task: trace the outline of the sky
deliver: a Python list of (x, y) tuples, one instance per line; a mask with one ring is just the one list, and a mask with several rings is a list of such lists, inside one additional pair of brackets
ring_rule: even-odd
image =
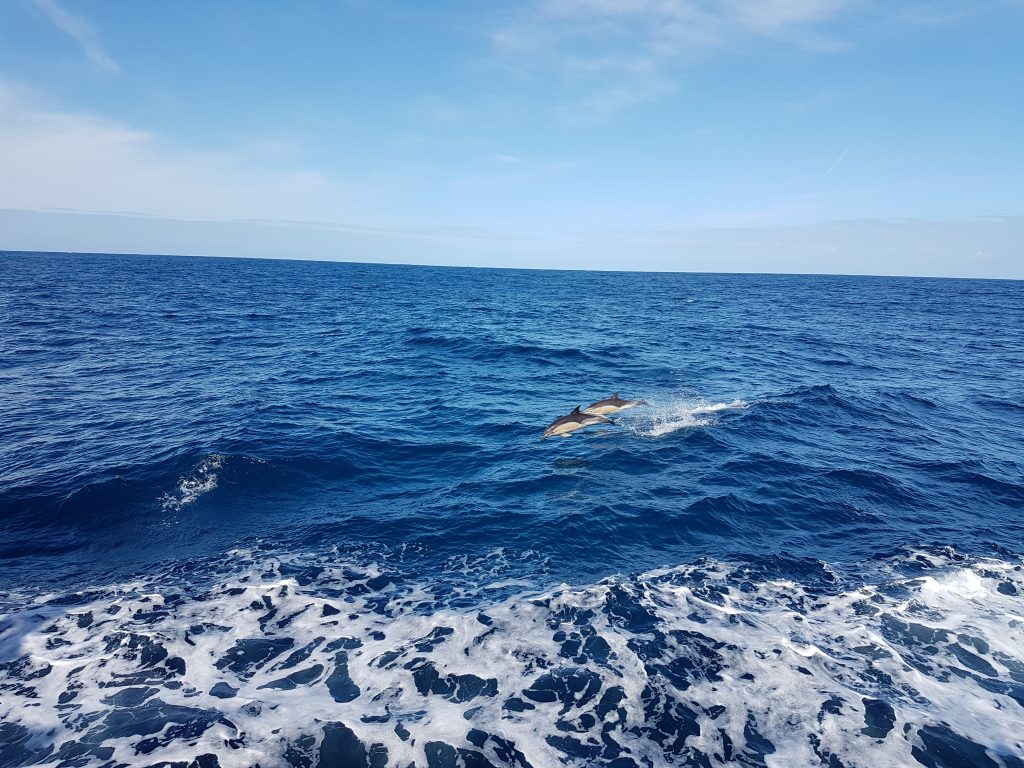
[(558, 268), (900, 274), (1024, 278), (1024, 0), (520, 0), (406, 0), (217, 0), (140, 3), (125, 0), (8, 0), (0, 4), (0, 249), (165, 253)]

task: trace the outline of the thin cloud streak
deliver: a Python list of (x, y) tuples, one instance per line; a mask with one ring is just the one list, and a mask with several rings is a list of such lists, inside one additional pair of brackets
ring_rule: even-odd
[(827, 172), (829, 175), (833, 171), (846, 156), (852, 148), (852, 144), (846, 148), (833, 163), (829, 168)]
[(116, 62), (102, 48), (92, 27), (83, 17), (73, 14), (63, 7), (55, 0), (32, 0), (36, 7), (46, 15), (51, 22), (61, 30), (69, 35), (79, 44), (86, 56), (98, 70), (114, 74), (120, 73), (120, 69)]

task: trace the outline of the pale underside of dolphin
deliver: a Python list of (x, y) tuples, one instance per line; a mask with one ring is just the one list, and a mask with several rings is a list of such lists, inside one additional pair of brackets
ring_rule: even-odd
[(606, 399), (595, 402), (583, 409), (583, 413), (594, 415), (601, 415), (605, 416), (617, 413), (621, 411), (649, 404), (641, 399), (632, 400), (620, 398), (619, 393), (615, 392), (611, 397)]
[(552, 422), (545, 430), (541, 439), (553, 436), (569, 437), (575, 431), (585, 427), (603, 423), (612, 424), (611, 420), (599, 414), (589, 414), (581, 411), (581, 407), (577, 406), (570, 414), (560, 417)]

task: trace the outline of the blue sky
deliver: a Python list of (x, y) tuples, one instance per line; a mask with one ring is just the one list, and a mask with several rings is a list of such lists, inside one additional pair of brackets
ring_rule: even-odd
[(874, 0), (609, 0), (252, 2), (135, 3), (109, 0), (16, 0), (0, 4), (0, 248), (145, 251), (521, 266), (974, 275), (1024, 278), (1024, 2), (1013, 0), (878, 2)]

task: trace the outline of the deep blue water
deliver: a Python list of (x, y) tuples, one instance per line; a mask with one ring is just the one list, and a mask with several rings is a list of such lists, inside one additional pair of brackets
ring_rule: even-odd
[[(0, 765), (366, 765), (874, 765), (1024, 765), (1024, 282), (811, 276), (548, 272), (172, 257), (0, 253)], [(550, 420), (617, 391), (650, 403), (564, 439), (538, 440)]]

